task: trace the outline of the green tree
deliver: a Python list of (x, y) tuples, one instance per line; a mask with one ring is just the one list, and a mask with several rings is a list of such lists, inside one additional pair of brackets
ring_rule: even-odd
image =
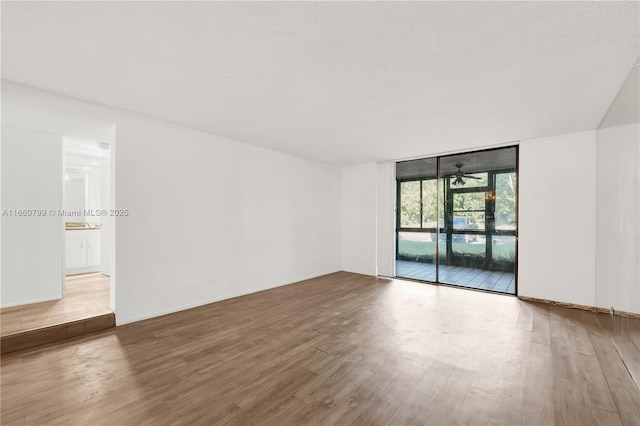
[(416, 228), (420, 228), (420, 181), (409, 181), (400, 183), (400, 227)]
[[(400, 187), (400, 215), (401, 227), (421, 228), (421, 222), (420, 211), (422, 201), (422, 227), (436, 227), (437, 215), (436, 213), (438, 205), (437, 198), (438, 194), (437, 185), (437, 179), (425, 179), (427, 180), (401, 182)], [(440, 212), (441, 218), (443, 213), (443, 203), (440, 201)], [(422, 186), (422, 199), (419, 191)], [(442, 189), (442, 182), (439, 187)], [(442, 192), (440, 192), (440, 197), (442, 197)]]
[(496, 226), (500, 226), (503, 228), (515, 228), (516, 212), (516, 175), (515, 171), (510, 173), (502, 173), (496, 174), (496, 202), (495, 206)]
[[(423, 227), (436, 227), (438, 202), (438, 190), (437, 179), (422, 180), (423, 194)], [(442, 215), (443, 209), (442, 201), (440, 204), (440, 215)], [(442, 188), (442, 184), (440, 184), (440, 188)], [(440, 197), (442, 197), (442, 193), (440, 193)]]

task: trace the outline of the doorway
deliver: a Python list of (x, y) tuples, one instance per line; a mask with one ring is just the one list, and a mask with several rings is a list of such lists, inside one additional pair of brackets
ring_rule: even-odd
[(517, 167), (518, 147), (503, 148), (400, 162), (396, 164), (397, 197), (396, 238), (396, 276), (405, 278), (510, 294), (517, 294)]
[[(12, 239), (10, 234), (3, 232), (3, 246), (11, 247), (11, 251), (3, 250), (3, 254), (12, 253), (11, 268), (3, 268), (3, 295), (13, 296), (19, 288), (23, 292), (0, 309), (2, 353), (26, 348), (115, 326), (114, 301), (114, 266), (110, 259), (114, 258), (113, 236), (115, 227), (114, 218), (102, 213), (113, 205), (113, 165), (112, 157), (115, 127), (111, 125), (113, 132), (103, 138), (109, 144), (90, 137), (67, 137), (51, 133), (19, 128), (8, 130), (3, 126), (3, 175), (3, 204), (45, 206), (50, 208), (33, 211), (42, 213), (26, 224), (16, 221), (12, 223), (16, 232), (33, 227), (39, 232), (28, 235), (24, 232), (21, 240)], [(17, 194), (21, 198), (11, 199), (10, 194)], [(21, 267), (21, 262), (30, 262), (27, 267)], [(12, 168), (4, 166), (12, 163)]]
[(64, 213), (64, 282), (63, 299), (67, 304), (76, 306), (84, 311), (84, 315), (101, 314), (109, 308), (111, 238), (110, 237), (110, 218), (108, 214), (111, 196), (111, 145), (92, 139), (63, 137), (64, 170), (63, 207)]

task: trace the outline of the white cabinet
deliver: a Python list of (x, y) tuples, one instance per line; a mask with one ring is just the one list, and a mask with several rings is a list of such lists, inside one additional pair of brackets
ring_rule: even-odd
[(65, 247), (65, 266), (66, 270), (87, 267), (87, 255), (86, 240), (83, 238), (79, 238), (74, 236), (70, 236), (69, 233), (76, 233), (79, 231), (67, 231)]
[(92, 232), (98, 232), (98, 235), (87, 239), (87, 266), (100, 268), (101, 262), (101, 244), (99, 231), (89, 231)]
[(81, 273), (96, 272), (100, 270), (101, 260), (101, 256), (100, 252), (101, 246), (99, 229), (91, 230), (66, 230), (65, 255), (65, 271), (67, 275)]

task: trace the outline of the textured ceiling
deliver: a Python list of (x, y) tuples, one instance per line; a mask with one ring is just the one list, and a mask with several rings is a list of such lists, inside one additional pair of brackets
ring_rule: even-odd
[(349, 164), (422, 155), (596, 128), (639, 55), (639, 2), (130, 2), (2, 2), (2, 75), (4, 79), (167, 120), (242, 141), (336, 164)]

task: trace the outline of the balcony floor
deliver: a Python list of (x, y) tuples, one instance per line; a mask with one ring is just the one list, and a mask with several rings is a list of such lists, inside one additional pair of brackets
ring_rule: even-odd
[[(515, 294), (515, 274), (509, 272), (491, 271), (454, 266), (440, 265), (440, 283), (447, 284), (511, 294)], [(407, 278), (419, 280), (436, 282), (436, 266), (432, 264), (398, 260), (396, 263), (396, 276), (400, 278)]]

